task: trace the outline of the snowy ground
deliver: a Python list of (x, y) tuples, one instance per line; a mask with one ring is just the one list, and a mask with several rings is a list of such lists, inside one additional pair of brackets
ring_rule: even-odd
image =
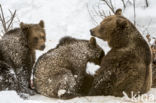
[[(86, 39), (89, 40), (90, 36), (89, 30), (94, 27), (96, 26), (89, 14), (88, 9), (92, 12), (94, 7), (97, 10), (107, 10), (109, 9), (98, 0), (0, 0), (0, 2), (2, 5), (6, 15), (9, 14), (8, 9), (15, 10), (16, 8), (18, 18), (20, 18), (20, 21), (27, 23), (36, 23), (40, 21), (41, 19), (45, 21), (45, 27), (47, 35), (47, 41), (46, 46), (47, 44), (46, 50), (42, 52), (38, 51), (37, 53), (37, 57), (38, 57), (43, 53), (50, 49), (55, 47), (61, 37), (66, 36), (70, 36), (82, 39)], [(2, 91), (4, 92), (0, 92), (0, 103), (133, 103), (137, 102), (138, 103), (142, 103), (142, 101), (136, 100), (132, 98), (131, 100), (125, 97), (121, 98), (111, 97), (112, 96), (102, 97), (104, 96), (98, 97), (90, 97), (76, 98), (71, 100), (65, 101), (53, 99), (38, 95), (33, 96), (28, 99), (30, 100), (24, 100), (19, 97), (14, 91)], [(141, 31), (144, 37), (148, 32), (151, 35), (156, 37), (156, 14), (154, 13), (156, 9), (156, 1), (154, 0), (149, 0), (150, 2), (150, 7), (145, 9), (144, 4), (144, 0), (136, 0), (136, 20), (138, 29)], [(133, 10), (132, 6), (129, 5), (123, 12), (124, 16), (125, 16), (133, 22)], [(146, 102), (144, 99), (143, 103), (147, 103), (151, 102), (152, 103), (156, 102), (156, 93), (156, 89), (152, 89), (149, 93), (148, 97), (151, 97), (150, 94), (155, 97), (155, 99), (148, 98), (144, 98), (148, 100)], [(99, 45), (103, 48), (105, 52), (108, 52), (109, 50), (107, 43), (99, 39), (97, 39)], [(99, 68), (99, 67), (92, 64), (88, 64), (88, 71), (92, 73), (94, 73), (95, 70)], [(116, 9), (118, 8), (122, 8), (122, 3), (118, 0), (112, 0), (114, 4)], [(92, 13), (93, 17), (97, 20), (98, 24), (102, 19), (94, 14), (94, 12)], [(19, 27), (18, 23), (15, 23), (15, 27)]]

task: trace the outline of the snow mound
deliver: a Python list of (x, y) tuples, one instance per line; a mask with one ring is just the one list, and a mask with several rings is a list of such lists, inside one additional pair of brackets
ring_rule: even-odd
[(19, 95), (16, 95), (18, 94), (14, 91), (1, 91), (0, 94), (0, 103), (46, 103), (46, 102), (31, 100), (25, 100), (19, 97)]

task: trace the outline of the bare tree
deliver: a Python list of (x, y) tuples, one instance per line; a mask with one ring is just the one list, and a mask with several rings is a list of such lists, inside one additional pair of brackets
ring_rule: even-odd
[(11, 10), (9, 10), (10, 14), (9, 18), (7, 21), (4, 15), (3, 9), (0, 3), (0, 21), (2, 25), (3, 28), (2, 32), (3, 30), (3, 34), (9, 31), (11, 27), (13, 24), (14, 19), (16, 14), (16, 9), (13, 13)]

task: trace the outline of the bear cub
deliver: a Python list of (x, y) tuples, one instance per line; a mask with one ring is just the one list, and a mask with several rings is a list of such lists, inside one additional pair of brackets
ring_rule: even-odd
[(85, 82), (83, 81), (87, 81), (85, 76), (87, 76), (89, 81), (90, 80), (89, 76), (86, 73), (86, 67), (88, 62), (92, 62), (99, 65), (101, 62), (103, 55), (104, 57), (104, 52), (100, 46), (96, 43), (96, 40), (93, 36), (89, 41), (87, 40), (80, 40), (73, 38), (69, 37), (65, 37), (60, 40), (60, 41), (56, 48), (50, 50), (39, 58), (35, 66), (34, 79), (35, 87), (40, 94), (50, 97), (66, 99), (72, 98), (77, 96), (81, 96), (82, 88), (87, 86), (82, 84)]
[(31, 73), (33, 65), (35, 62), (35, 50), (44, 50), (45, 46), (46, 36), (44, 28), (44, 23), (42, 20), (37, 24), (26, 24), (22, 22), (20, 24), (20, 28), (16, 28), (5, 33), (1, 40), (0, 41), (0, 77), (1, 77), (0, 81), (1, 87), (0, 85), (0, 90), (15, 90), (19, 93), (24, 93), (33, 94), (32, 90), (30, 90), (30, 81)]

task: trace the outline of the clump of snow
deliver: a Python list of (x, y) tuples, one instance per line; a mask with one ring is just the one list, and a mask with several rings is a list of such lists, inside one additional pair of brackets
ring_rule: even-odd
[(58, 95), (59, 97), (66, 93), (66, 92), (67, 91), (62, 89), (58, 91)]
[(74, 75), (74, 78), (77, 78), (78, 76), (79, 75)]
[(87, 66), (87, 70), (85, 71), (89, 74), (94, 75), (95, 73), (100, 67), (99, 65), (96, 65), (92, 63), (88, 63)]

